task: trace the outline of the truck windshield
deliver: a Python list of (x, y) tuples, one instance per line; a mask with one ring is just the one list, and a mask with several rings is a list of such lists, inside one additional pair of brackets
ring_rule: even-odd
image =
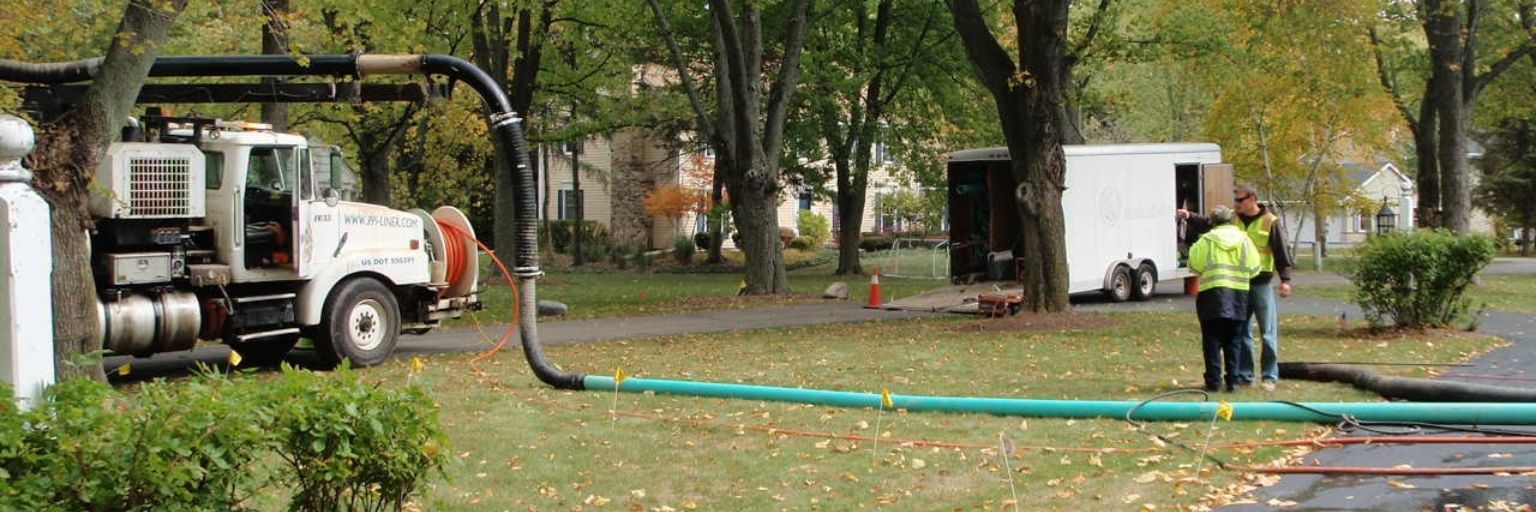
[(246, 183), (247, 188), (256, 188), (275, 193), (293, 193), (295, 186), (295, 178), (298, 165), (298, 152), (291, 147), (254, 147), (250, 152)]

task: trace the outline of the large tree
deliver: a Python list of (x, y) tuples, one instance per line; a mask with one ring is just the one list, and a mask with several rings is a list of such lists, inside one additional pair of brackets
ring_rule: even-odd
[(82, 99), (61, 118), (42, 127), (37, 150), (32, 156), (35, 187), (47, 198), (52, 208), (54, 335), (57, 374), (62, 378), (83, 376), (105, 381), (100, 364), (75, 365), (68, 363), (101, 348), (96, 332), (96, 300), (86, 232), (92, 225), (88, 210), (89, 184), (98, 163), (110, 143), (114, 141), (132, 109), (139, 92), (175, 18), (186, 8), (187, 0), (131, 0), (127, 6), (101, 66)]
[[(1414, 130), (1420, 203), (1419, 220), (1461, 232), (1469, 230), (1471, 218), (1471, 179), (1467, 152), (1468, 126), (1482, 91), (1518, 61), (1536, 50), (1536, 17), (1532, 17), (1533, 0), (1422, 0), (1415, 2), (1385, 2), (1382, 9), (1388, 29), (1416, 22), (1428, 41), (1428, 52), (1417, 52), (1425, 83), (1418, 108), (1411, 107), (1411, 92), (1381, 54), (1382, 41), (1395, 34), (1371, 33), (1377, 44), (1380, 82), (1393, 94), (1400, 113)], [(1480, 58), (1489, 45), (1494, 48), (1492, 60)]]
[(756, 2), (747, 1), (738, 6), (732, 0), (709, 0), (708, 13), (715, 44), (717, 120), (713, 120), (694, 84), (659, 2), (649, 1), (665, 36), (696, 116), (696, 126), (710, 141), (720, 141), (715, 149), (730, 199), (731, 210), (741, 237), (741, 246), (746, 258), (746, 294), (782, 294), (790, 291), (778, 233), (777, 208), (781, 174), (780, 159), (786, 115), (800, 79), (800, 62), (810, 18), (811, 0), (794, 0), (785, 11), (771, 12), (784, 23), (783, 44), (776, 55), (765, 55), (763, 28), (765, 13)]
[(1066, 38), (1070, 0), (1015, 0), (1012, 4), (1012, 26), (1000, 30), (1015, 37), (1009, 46), (1017, 52), (1017, 61), (999, 42), (988, 22), (989, 15), (973, 0), (949, 0), (949, 5), (957, 31), (979, 78), (994, 99), (1012, 161), (1012, 176), (1018, 184), (1014, 192), (1021, 223), (1023, 306), (1030, 311), (1068, 311), (1068, 281), (1062, 196), (1064, 190), (1063, 117), (1063, 74), (1066, 67)]
[[(922, 85), (917, 74), (922, 70), (934, 70), (929, 58), (935, 46), (954, 33), (938, 19), (920, 14), (928, 7), (927, 3), (880, 0), (871, 13), (866, 2), (831, 11), (821, 20), (809, 40), (813, 51), (808, 58), (805, 82), (805, 120), (814, 136), (805, 137), (802, 146), (824, 148), (835, 177), (835, 196), (839, 250), (837, 274), (863, 274), (859, 258), (861, 229), (871, 168), (882, 163), (872, 159), (872, 147), (878, 143), (890, 144), (896, 138), (890, 130), (881, 130), (892, 105), (905, 89)], [(942, 84), (954, 84), (946, 80), (933, 80)]]

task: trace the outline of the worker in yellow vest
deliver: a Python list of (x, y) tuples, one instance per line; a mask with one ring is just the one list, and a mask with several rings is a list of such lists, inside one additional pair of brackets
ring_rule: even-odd
[(1224, 382), (1226, 391), (1233, 391), (1241, 382), (1239, 357), (1242, 353), (1239, 326), (1247, 322), (1250, 312), (1250, 280), (1260, 272), (1261, 255), (1248, 235), (1233, 222), (1234, 211), (1224, 206), (1216, 206), (1208, 218), (1217, 226), (1206, 233), (1189, 248), (1189, 268), (1200, 276), (1200, 284), (1195, 307), (1201, 324), (1202, 349), (1204, 360), (1204, 389), (1209, 391), (1221, 390)]
[[(1293, 292), (1291, 283), (1293, 263), (1279, 217), (1259, 201), (1256, 188), (1251, 182), (1238, 186), (1234, 191), (1234, 208), (1238, 216), (1233, 222), (1248, 234), (1261, 254), (1261, 272), (1250, 281), (1249, 300), (1251, 314), (1259, 323), (1260, 340), (1262, 344), (1258, 360), (1261, 365), (1262, 388), (1266, 391), (1273, 391), (1278, 380), (1278, 297), (1287, 297)], [(1239, 362), (1240, 386), (1254, 383), (1255, 358), (1253, 352), (1255, 342), (1250, 321), (1244, 321), (1238, 330), (1244, 341), (1240, 345)], [(1216, 223), (1182, 209), (1177, 212), (1180, 219), (1188, 219), (1190, 233), (1198, 233)], [(1277, 276), (1280, 281), (1277, 287), (1273, 281)]]

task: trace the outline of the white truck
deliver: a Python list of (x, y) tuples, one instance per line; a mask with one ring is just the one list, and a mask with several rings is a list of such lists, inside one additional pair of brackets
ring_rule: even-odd
[(479, 308), (477, 249), (467, 217), (451, 206), (409, 212), (344, 200), (356, 182), (336, 147), (310, 145), (301, 135), (273, 132), (268, 125), (207, 119), (146, 116), (142, 125), (125, 128), (124, 142), (112, 144), (97, 170), (90, 209), (96, 223), (89, 237), (98, 301), (98, 333), (103, 347), (113, 353), (143, 356), (192, 348), (200, 340), (224, 342), (254, 365), (278, 361), (302, 337), (310, 338), (323, 362), (366, 366), (385, 361), (394, 351), (400, 332), (424, 333), (442, 320)]
[[(1191, 276), (1181, 260), (1183, 236), (1174, 212), (1180, 207), (1202, 212), (1217, 204), (1232, 205), (1232, 166), (1221, 163), (1220, 147), (1206, 143), (1164, 144), (1067, 145), (1063, 204), (1070, 293), (1102, 291), (1113, 301), (1142, 300), (1154, 295), (1158, 282)], [(951, 277), (957, 281), (1014, 280), (1020, 221), (1015, 203), (1015, 182), (1007, 147), (957, 151), (948, 156)]]

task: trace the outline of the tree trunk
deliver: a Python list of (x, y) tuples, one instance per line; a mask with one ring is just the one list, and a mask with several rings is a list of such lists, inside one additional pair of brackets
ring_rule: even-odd
[(1441, 176), (1436, 147), (1437, 143), (1438, 124), (1435, 103), (1429, 100), (1434, 94), (1434, 79), (1427, 80), (1424, 99), (1421, 103), (1419, 120), (1415, 125), (1414, 142), (1417, 165), (1416, 177), (1420, 201), (1416, 218), (1422, 227), (1440, 227), (1441, 197)]
[(106, 380), (99, 361), (80, 365), (71, 363), (102, 348), (97, 336), (96, 299), (86, 232), (92, 222), (86, 207), (91, 179), (100, 159), (109, 144), (115, 140), (134, 103), (172, 23), (186, 6), (186, 0), (177, 0), (164, 4), (142, 0), (130, 2), (94, 81), (74, 109), (40, 131), (38, 149), (32, 156), (33, 185), (51, 204), (54, 269), (51, 279), (54, 304), (54, 346), (58, 379), (78, 377)]
[(1530, 224), (1522, 230), (1521, 256), (1527, 257), (1532, 256), (1533, 242), (1536, 242), (1536, 229), (1536, 224)]
[[(268, 18), (262, 29), (262, 53), (268, 55), (286, 55), (289, 51), (287, 18), (289, 11), (289, 0), (262, 0), (262, 12)], [(263, 123), (270, 124), (276, 132), (286, 132), (288, 128), (288, 103), (262, 103), (261, 108), (261, 118)], [(263, 85), (274, 87), (283, 81), (273, 77), (262, 78)]]
[(848, 168), (852, 165), (844, 158), (839, 158), (834, 161), (837, 177), (838, 187), (836, 199), (837, 203), (839, 254), (838, 266), (835, 275), (863, 275), (860, 257), (861, 227), (865, 202), (865, 189), (867, 185), (867, 179), (857, 180), (852, 174), (856, 172)]
[(111, 142), (109, 138), (101, 138), (104, 142), (92, 144), (84, 142), (86, 125), (99, 124), (106, 120), (86, 121), (87, 114), (78, 107), (53, 124), (44, 127), (39, 133), (37, 150), (31, 157), (34, 170), (34, 185), (51, 205), (53, 272), (51, 278), (53, 302), (55, 370), (59, 380), (82, 377), (105, 381), (106, 377), (99, 362), (83, 356), (102, 349), (97, 329), (96, 306), (97, 296), (91, 267), (87, 232), (92, 220), (85, 207), (87, 176), (76, 169), (95, 169), (95, 162), (101, 156), (95, 149)]
[(775, 190), (760, 187), (746, 186), (734, 188), (732, 196), (742, 198), (739, 204), (734, 204), (743, 252), (749, 264), (745, 268), (748, 295), (785, 294), (790, 292), (785, 265), (782, 255), (782, 243), (778, 236), (777, 204)]
[(1314, 228), (1313, 269), (1320, 271), (1323, 267), (1323, 258), (1326, 257), (1328, 244), (1327, 237), (1327, 228), (1326, 219), (1319, 208), (1316, 207), (1314, 202), (1313, 214), (1314, 216)]
[(1471, 213), (1469, 168), (1466, 153), (1468, 113), (1462, 71), (1465, 48), (1463, 40), (1463, 19), (1459, 5), (1446, 5), (1440, 0), (1425, 0), (1424, 7), (1427, 16), (1424, 21), (1433, 65), (1434, 95), (1432, 100), (1435, 105), (1439, 128), (1437, 149), (1443, 211), (1442, 226), (1458, 233), (1465, 233), (1469, 230)]
[(950, 9), (965, 50), (981, 80), (993, 96), (1012, 159), (1012, 173), (1018, 185), (1015, 193), (1021, 224), (1021, 251), (1015, 254), (1022, 259), (1023, 307), (1031, 311), (1066, 311), (1070, 309), (1062, 195), (1064, 188), (1064, 156), (1061, 146), (1063, 133), (1061, 75), (1065, 67), (1065, 38), (1070, 0), (1014, 1), (1012, 11), (1015, 20), (1017, 64), (991, 32), (976, 0), (950, 0)]
[(716, 158), (715, 163), (716, 169), (712, 177), (711, 198), (710, 204), (712, 210), (719, 211), (718, 215), (706, 215), (711, 218), (709, 229), (709, 241), (708, 254), (705, 264), (718, 264), (723, 262), (724, 223), (726, 216), (723, 210), (716, 210), (724, 202), (724, 176), (720, 168), (724, 164), (722, 159)]
[(382, 205), (391, 205), (392, 193), (390, 179), (390, 155), (393, 151), (395, 136), (383, 141), (377, 141), (377, 134), (365, 133), (360, 141), (360, 150), (364, 151), (362, 198), (364, 202)]

